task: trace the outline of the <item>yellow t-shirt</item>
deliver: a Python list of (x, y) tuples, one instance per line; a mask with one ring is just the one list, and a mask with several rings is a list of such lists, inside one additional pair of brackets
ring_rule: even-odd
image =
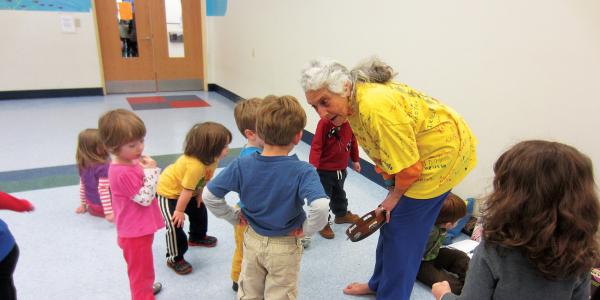
[(366, 83), (356, 83), (356, 89), (354, 114), (348, 118), (359, 144), (373, 161), (386, 173), (395, 174), (411, 166), (420, 160), (423, 165), (422, 175), (405, 193), (409, 198), (426, 199), (436, 197), (456, 186), (476, 165), (476, 139), (463, 118), (450, 108), (433, 98), (419, 92), (402, 83), (391, 82), (386, 84)]
[(210, 165), (206, 166), (199, 159), (186, 155), (181, 155), (176, 161), (165, 169), (160, 176), (157, 188), (157, 193), (160, 195), (169, 199), (177, 199), (184, 188), (190, 190), (194, 191), (193, 195), (196, 196), (203, 188), (212, 177), (218, 165), (218, 161), (217, 161)]

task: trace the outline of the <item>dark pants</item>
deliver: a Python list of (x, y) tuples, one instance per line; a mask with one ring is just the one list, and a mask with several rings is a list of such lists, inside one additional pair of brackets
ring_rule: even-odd
[(431, 287), (435, 282), (448, 281), (450, 285), (451, 289), (454, 294), (460, 295), (463, 287), (470, 259), (465, 253), (459, 250), (446, 248), (441, 248), (436, 259), (429, 261), (422, 261), (416, 278), (423, 283)]
[[(169, 199), (158, 195), (159, 206), (164, 219), (167, 231), (166, 233), (167, 249), (166, 257), (168, 262), (178, 261), (184, 258), (184, 255), (188, 249), (188, 239), (182, 227), (175, 227), (172, 219), (172, 215), (176, 208), (177, 200), (175, 199)], [(189, 238), (191, 241), (204, 239), (207, 232), (207, 209), (203, 202), (199, 208), (197, 205), (197, 201), (196, 197), (192, 197), (189, 202), (185, 210), (185, 214), (187, 214), (189, 222)]]
[(13, 278), (13, 274), (18, 260), (19, 254), (19, 249), (16, 243), (13, 248), (9, 253), (0, 263), (0, 295), (2, 299), (8, 300), (12, 300), (17, 299), (16, 293), (16, 289), (14, 285)]
[(329, 171), (317, 170), (320, 178), (321, 183), (326, 193), (330, 199), (330, 208), (333, 213), (336, 217), (344, 217), (347, 213), (348, 200), (347, 200), (345, 191), (343, 190), (345, 180), (347, 176), (347, 170), (333, 171)]

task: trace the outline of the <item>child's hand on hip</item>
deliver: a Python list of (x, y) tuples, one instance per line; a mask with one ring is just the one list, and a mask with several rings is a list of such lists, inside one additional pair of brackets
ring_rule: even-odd
[(239, 225), (242, 226), (248, 226), (248, 222), (246, 218), (242, 212), (240, 212), (239, 217)]
[(294, 237), (300, 238), (304, 237), (304, 233), (302, 228), (297, 228), (293, 230), (287, 235), (291, 236), (295, 236)]

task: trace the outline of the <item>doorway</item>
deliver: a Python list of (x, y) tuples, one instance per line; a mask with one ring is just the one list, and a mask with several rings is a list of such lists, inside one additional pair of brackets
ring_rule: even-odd
[(94, 0), (97, 20), (106, 92), (112, 93), (154, 92), (194, 90), (205, 90), (204, 46), (203, 42), (204, 10), (200, 0)]

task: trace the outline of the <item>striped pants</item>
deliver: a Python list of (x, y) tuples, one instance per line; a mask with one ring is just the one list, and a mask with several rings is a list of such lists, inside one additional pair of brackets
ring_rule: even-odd
[[(175, 210), (177, 199), (169, 199), (157, 194), (159, 205), (166, 227), (166, 240), (167, 250), (166, 257), (168, 262), (172, 263), (183, 259), (188, 249), (188, 238), (184, 231), (183, 227), (176, 228), (172, 219), (172, 215)], [(189, 222), (189, 239), (194, 240), (198, 240), (202, 239), (206, 236), (207, 228), (207, 209), (203, 202), (199, 208), (197, 205), (197, 201), (196, 197), (192, 197), (185, 210), (185, 214), (187, 214)]]

